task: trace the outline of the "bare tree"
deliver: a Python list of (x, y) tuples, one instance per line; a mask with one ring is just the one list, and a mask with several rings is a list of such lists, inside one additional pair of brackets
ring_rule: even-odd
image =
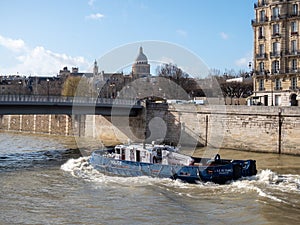
[(232, 103), (232, 99), (235, 98), (245, 98), (253, 94), (253, 87), (252, 82), (224, 82), (220, 84), (223, 94), (224, 97), (228, 97), (231, 98), (231, 105)]
[(173, 64), (169, 63), (170, 64), (165, 64), (161, 66), (156, 69), (157, 74), (159, 77), (163, 77), (169, 79), (174, 82), (182, 88), (187, 94), (187, 96), (192, 97), (204, 96), (204, 92), (203, 92), (196, 79), (192, 78), (180, 68)]

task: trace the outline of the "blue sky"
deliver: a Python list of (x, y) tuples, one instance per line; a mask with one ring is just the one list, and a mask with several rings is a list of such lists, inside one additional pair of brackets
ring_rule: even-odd
[[(1, 10), (0, 19), (0, 75), (9, 74), (42, 75), (56, 75), (63, 66), (74, 67), (79, 67), (80, 71), (85, 71), (89, 69), (95, 60), (119, 46), (135, 42), (142, 43), (147, 40), (163, 41), (178, 45), (191, 51), (202, 59), (209, 68), (214, 68), (224, 71), (225, 69), (248, 70), (248, 62), (252, 60), (253, 50), (253, 33), (250, 20), (254, 18), (253, 4), (257, 0), (233, 0), (229, 1), (221, 0), (212, 1), (202, 0), (148, 0), (41, 0), (0, 0), (0, 6)], [(150, 50), (144, 48), (145, 55)], [(105, 65), (99, 65), (101, 69), (105, 69)], [(138, 49), (132, 55), (137, 55)]]

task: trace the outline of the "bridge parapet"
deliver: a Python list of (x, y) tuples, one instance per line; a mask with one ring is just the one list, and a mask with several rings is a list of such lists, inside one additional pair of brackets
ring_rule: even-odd
[(90, 114), (102, 115), (106, 116), (114, 114), (120, 116), (137, 116), (138, 114), (143, 108), (139, 100), (131, 99), (111, 99), (101, 98), (79, 97), (49, 96), (23, 95), (0, 95), (0, 115), (6, 115), (45, 114), (65, 114), (69, 115), (76, 114), (76, 115), (83, 114)]
[(140, 101), (135, 99), (121, 99), (103, 98), (81, 97), (59, 96), (50, 96), (28, 95), (0, 95), (0, 104), (3, 103), (35, 103), (33, 102), (40, 103), (64, 103), (75, 104), (79, 103), (90, 104), (98, 104), (119, 105), (129, 105), (133, 106), (136, 105), (140, 105)]

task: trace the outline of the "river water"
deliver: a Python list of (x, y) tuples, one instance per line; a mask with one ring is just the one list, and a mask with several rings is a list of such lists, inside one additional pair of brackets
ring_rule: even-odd
[(97, 172), (88, 163), (88, 157), (80, 157), (73, 149), (77, 146), (72, 138), (47, 136), (27, 134), (0, 133), (0, 224), (297, 224), (300, 219), (300, 157), (281, 155), (243, 152), (237, 151), (222, 150), (218, 153), (225, 158), (243, 159), (250, 158), (257, 160), (258, 175), (246, 179), (242, 179), (225, 185), (218, 185), (210, 183), (194, 184), (188, 184), (167, 179), (157, 179), (145, 177), (135, 178), (124, 178), (113, 176), (107, 176)]

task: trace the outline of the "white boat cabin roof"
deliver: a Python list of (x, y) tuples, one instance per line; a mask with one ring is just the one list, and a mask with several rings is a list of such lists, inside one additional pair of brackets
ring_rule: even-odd
[(173, 164), (174, 165), (189, 165), (194, 160), (189, 156), (183, 155), (178, 152), (179, 148), (167, 145), (151, 144), (136, 144), (123, 144), (115, 146), (115, 153), (110, 156), (114, 157), (117, 160), (124, 160), (137, 162), (154, 163), (159, 163), (167, 165)]
[(147, 152), (157, 151), (158, 149), (162, 150), (166, 150), (172, 152), (177, 152), (179, 149), (176, 147), (171, 146), (167, 145), (149, 144), (120, 144), (122, 145), (117, 145), (116, 144), (115, 149), (126, 149), (128, 150), (133, 149), (141, 151), (149, 151)]

